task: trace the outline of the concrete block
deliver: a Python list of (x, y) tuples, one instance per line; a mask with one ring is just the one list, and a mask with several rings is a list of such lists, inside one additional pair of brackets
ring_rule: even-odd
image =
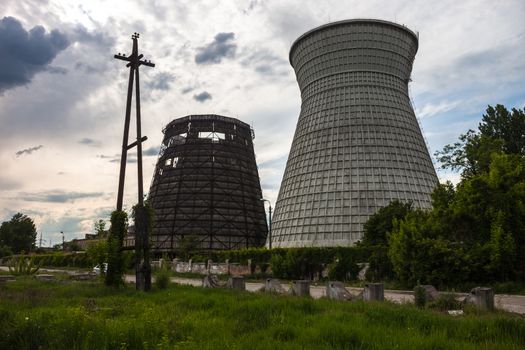
[(330, 281), (327, 283), (326, 294), (329, 299), (344, 301), (342, 300), (352, 300), (352, 296), (350, 292), (346, 289), (343, 283), (338, 281)]
[(383, 283), (366, 283), (363, 292), (363, 300), (368, 301), (384, 301), (384, 287)]
[(291, 287), (290, 291), (291, 295), (300, 296), (310, 296), (310, 281), (308, 280), (295, 280), (291, 282)]
[(244, 277), (242, 276), (233, 276), (228, 279), (228, 288), (232, 289), (243, 290), (243, 291), (246, 290)]
[(220, 288), (224, 287), (224, 283), (219, 280), (217, 276), (218, 275), (207, 274), (209, 275), (204, 276), (202, 284), (203, 288)]
[(48, 274), (39, 274), (35, 276), (36, 279), (40, 281), (54, 281), (56, 279), (54, 275)]
[(481, 287), (477, 287), (472, 289), (469, 295), (465, 298), (465, 302), (472, 304), (479, 308), (479, 309), (491, 311), (494, 310), (494, 292), (492, 288)]
[(436, 288), (434, 286), (430, 285), (421, 285), (422, 288), (425, 289), (425, 297), (427, 301), (434, 301), (438, 299), (440, 295)]
[(282, 294), (280, 293), (285, 293), (285, 290), (281, 283), (279, 279), (269, 278), (265, 281), (264, 291), (267, 292), (273, 293), (277, 293)]

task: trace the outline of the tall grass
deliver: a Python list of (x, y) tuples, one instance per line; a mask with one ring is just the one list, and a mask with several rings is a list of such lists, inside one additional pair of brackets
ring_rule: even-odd
[(0, 349), (142, 349), (521, 349), (525, 348), (525, 320), (521, 317), (500, 313), (494, 314), (484, 313), (455, 318), (429, 310), (420, 310), (413, 306), (385, 303), (339, 302), (292, 297), (246, 293), (229, 290), (207, 290), (186, 286), (174, 286), (148, 293), (137, 292), (130, 287), (118, 290), (104, 287), (99, 283), (74, 283), (63, 285), (23, 280), (0, 286)]

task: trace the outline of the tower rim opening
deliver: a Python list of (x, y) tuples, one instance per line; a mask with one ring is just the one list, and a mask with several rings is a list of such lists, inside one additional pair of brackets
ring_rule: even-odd
[(401, 29), (410, 34), (414, 38), (416, 45), (416, 51), (413, 53), (417, 53), (418, 48), (419, 44), (419, 38), (418, 34), (406, 26), (405, 25), (385, 20), (369, 18), (360, 18), (356, 19), (349, 19), (326, 23), (309, 30), (301, 35), (292, 43), (289, 54), (289, 62), (292, 67), (294, 67), (292, 60), (292, 55), (295, 49), (299, 43), (311, 35), (315, 33), (328, 28), (335, 27), (342, 25), (350, 24), (365, 23), (377, 23), (394, 27)]

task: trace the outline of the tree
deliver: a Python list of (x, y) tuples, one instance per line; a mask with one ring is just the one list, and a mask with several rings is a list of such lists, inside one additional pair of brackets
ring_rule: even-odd
[(377, 245), (384, 246), (387, 244), (387, 234), (393, 229), (393, 220), (397, 219), (398, 220), (404, 218), (412, 209), (412, 202), (403, 203), (398, 200), (394, 200), (371, 216), (364, 226), (363, 244), (373, 246)]
[(100, 219), (97, 221), (95, 221), (94, 226), (94, 231), (97, 236), (101, 237), (105, 237), (107, 234), (107, 232), (105, 228), (106, 227), (106, 223), (104, 220)]
[(488, 171), (491, 157), (494, 153), (503, 154), (525, 155), (525, 109), (512, 109), (511, 113), (503, 106), (498, 104), (495, 108), (489, 105), (478, 127), (478, 131), (470, 130), (465, 134), (460, 135), (458, 142), (444, 146), (443, 150), (435, 153), (436, 158), (441, 164), (441, 168), (457, 171), (462, 171), (462, 178), (466, 179)]
[(503, 146), (503, 152), (507, 154), (525, 155), (525, 108), (522, 110), (513, 108), (511, 112), (510, 112), (502, 105), (497, 104), (495, 108), (488, 106), (486, 113), (482, 118), (482, 121), (479, 125), (479, 130), (482, 135), (496, 139), (502, 140)]
[(23, 251), (28, 252), (35, 248), (35, 244), (37, 235), (36, 229), (33, 220), (24, 214), (18, 213), (13, 216), (11, 220), (3, 223), (0, 227), (0, 246), (6, 246), (10, 248), (13, 253), (17, 254)]
[(200, 247), (201, 247), (201, 243), (197, 235), (185, 235), (180, 238), (178, 242), (176, 251), (177, 257), (183, 260), (187, 260), (189, 259), (198, 252)]
[(435, 285), (439, 288), (454, 285), (463, 281), (464, 277), (470, 274), (465, 254), (462, 247), (441, 237), (431, 238), (436, 235), (428, 232), (428, 221), (432, 217), (422, 212), (415, 212), (399, 221), (396, 220), (392, 233), (389, 237), (389, 247), (388, 254), (398, 280), (407, 287), (412, 287), (418, 283)]
[(89, 245), (86, 249), (86, 254), (89, 261), (93, 266), (97, 265), (101, 266), (108, 261), (108, 241), (101, 241), (94, 244)]
[(493, 222), (491, 228), (491, 238), (488, 244), (490, 255), (490, 262), (487, 267), (488, 272), (496, 279), (501, 280), (507, 280), (513, 276), (514, 272), (516, 252), (516, 246), (511, 233), (504, 231), (503, 226), (504, 221), (503, 219), (504, 215), (503, 212), (499, 211), (496, 218)]

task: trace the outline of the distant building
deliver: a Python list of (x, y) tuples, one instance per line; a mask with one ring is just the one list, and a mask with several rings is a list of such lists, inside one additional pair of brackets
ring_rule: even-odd
[(68, 242), (64, 242), (65, 248), (66, 250), (73, 251), (77, 250), (81, 251), (85, 251), (89, 246), (96, 244), (102, 241), (106, 241), (108, 239), (105, 237), (101, 237), (95, 234), (85, 234), (85, 238), (83, 239), (74, 239)]
[(359, 19), (336, 22), (318, 27), (300, 36), (293, 44), (290, 51), (290, 62), (295, 71), (302, 98), (301, 110), (278, 197), (273, 220), (272, 247), (330, 246), (350, 246), (362, 238), (364, 224), (370, 216), (393, 200), (412, 201), (416, 208), (431, 208), (430, 194), (438, 181), (428, 150), (410, 100), (408, 88), (414, 58), (418, 48), (418, 36), (406, 27), (394, 23), (378, 20)]

